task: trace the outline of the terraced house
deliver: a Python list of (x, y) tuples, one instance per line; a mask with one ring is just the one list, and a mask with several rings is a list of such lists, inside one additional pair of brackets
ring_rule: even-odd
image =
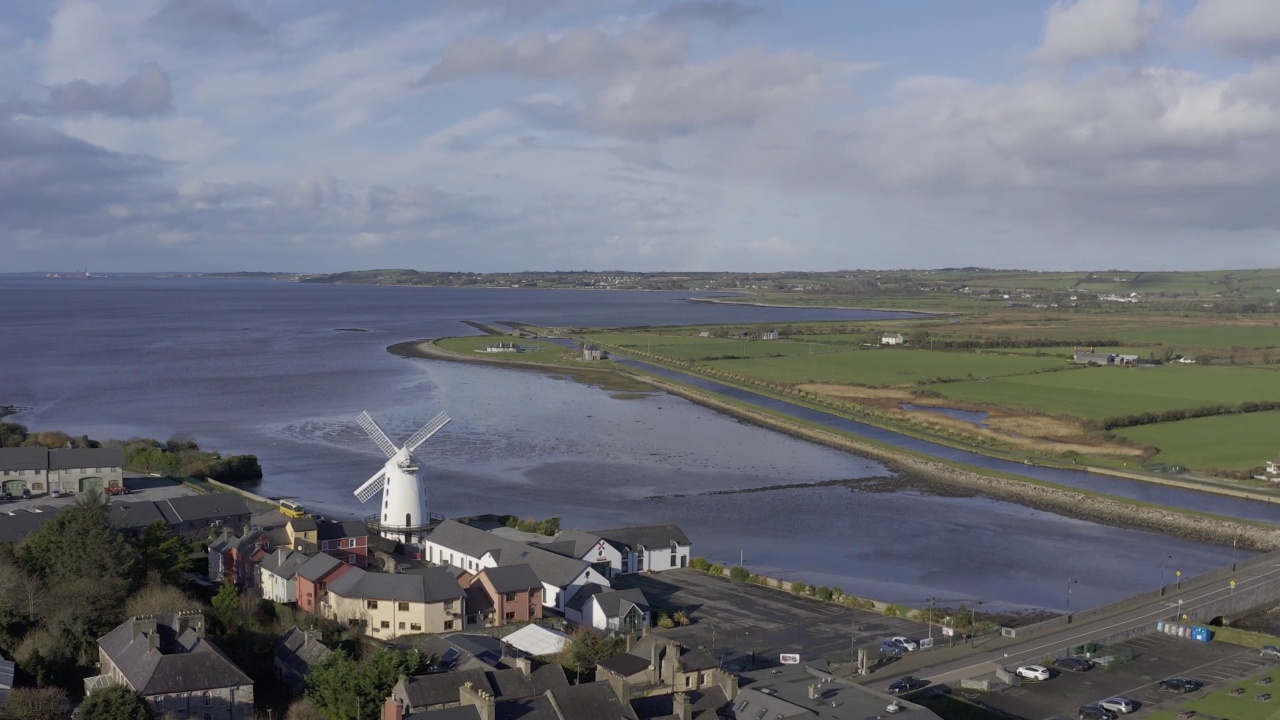
[(329, 583), (321, 614), (329, 618), (359, 629), (364, 634), (383, 640), (388, 640), (404, 634), (449, 632), (463, 629), (465, 612), (465, 593), (452, 573), (442, 568), (422, 568), (406, 573), (378, 573), (350, 567), (349, 571)]
[(122, 486), (123, 480), (123, 451), (119, 448), (54, 449), (36, 448), (0, 448), (0, 482), (4, 491), (14, 496), (21, 496), (24, 490), (36, 495), (48, 492), (77, 493)]

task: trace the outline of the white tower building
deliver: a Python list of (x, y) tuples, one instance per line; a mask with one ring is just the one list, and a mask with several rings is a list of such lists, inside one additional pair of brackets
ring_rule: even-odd
[(434, 518), (428, 513), (426, 489), (414, 451), (451, 420), (443, 411), (398, 448), (373, 419), (366, 410), (358, 418), (359, 423), (389, 459), (378, 472), (353, 492), (359, 501), (365, 503), (381, 491), (381, 501), (378, 513), (367, 520), (371, 531), (385, 537), (409, 543), (418, 542)]

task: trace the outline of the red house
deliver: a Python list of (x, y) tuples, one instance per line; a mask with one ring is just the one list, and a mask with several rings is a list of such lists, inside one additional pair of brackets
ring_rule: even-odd
[(248, 587), (257, 585), (257, 564), (273, 550), (271, 540), (266, 532), (253, 528), (237, 538), (229, 527), (208, 546), (209, 569), (208, 577), (215, 582), (229, 581), (240, 587)]
[(299, 568), (296, 575), (296, 596), (298, 608), (310, 613), (318, 614), (320, 605), (327, 591), (328, 584), (352, 569), (352, 566), (323, 553), (314, 556)]
[(369, 552), (369, 538), (367, 526), (363, 522), (354, 520), (342, 522), (321, 522), (318, 526), (318, 542), (320, 551), (332, 556), (350, 565), (363, 569), (367, 567)]

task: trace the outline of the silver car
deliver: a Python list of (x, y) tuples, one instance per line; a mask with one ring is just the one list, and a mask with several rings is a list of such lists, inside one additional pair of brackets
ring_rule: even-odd
[(1268, 645), (1260, 648), (1260, 656), (1265, 658), (1274, 659), (1280, 659), (1280, 647), (1273, 645)]
[(1136, 704), (1131, 700), (1121, 697), (1112, 697), (1099, 702), (1098, 705), (1106, 709), (1119, 714), (1128, 714), (1136, 711)]

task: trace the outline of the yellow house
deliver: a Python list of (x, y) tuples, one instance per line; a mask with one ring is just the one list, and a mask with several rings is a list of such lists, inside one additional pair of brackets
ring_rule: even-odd
[(354, 567), (328, 585), (327, 596), (321, 611), (326, 617), (359, 629), (365, 634), (383, 640), (389, 640), (401, 635), (419, 633), (438, 633), (464, 629), (465, 594), (455, 577), (444, 568), (422, 568), (410, 573), (393, 574), (367, 571)]
[(292, 518), (286, 523), (286, 531), (289, 538), (290, 547), (303, 552), (314, 553), (318, 546), (318, 526), (316, 520), (310, 517)]

